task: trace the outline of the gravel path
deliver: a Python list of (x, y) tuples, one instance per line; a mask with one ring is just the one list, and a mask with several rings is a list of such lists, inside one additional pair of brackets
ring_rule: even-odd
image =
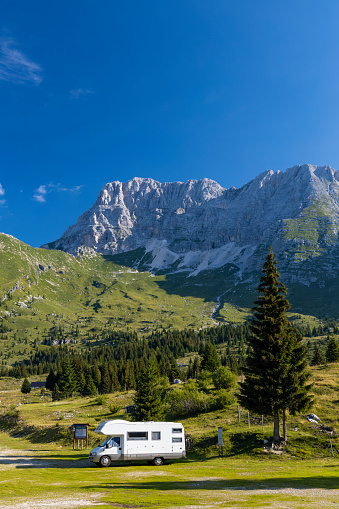
[[(66, 462), (63, 460), (49, 459), (45, 457), (45, 455), (38, 450), (36, 451), (29, 451), (6, 448), (2, 448), (0, 451), (0, 470), (13, 469), (20, 467), (27, 467), (29, 466), (33, 468), (63, 467)], [(67, 464), (69, 468), (76, 466), (77, 468), (88, 467), (89, 463), (88, 460), (81, 461), (77, 460), (74, 461), (68, 460)]]

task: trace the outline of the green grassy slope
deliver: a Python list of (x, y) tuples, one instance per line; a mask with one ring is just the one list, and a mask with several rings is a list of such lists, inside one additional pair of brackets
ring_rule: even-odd
[[(66, 338), (79, 342), (89, 333), (94, 334), (105, 328), (127, 330), (135, 330), (143, 333), (159, 327), (169, 327), (182, 328), (188, 326), (197, 328), (215, 323), (212, 315), (215, 303), (200, 295), (179, 295), (174, 292), (173, 284), (171, 293), (166, 289), (166, 275), (154, 275), (119, 265), (110, 257), (92, 254), (77, 257), (58, 251), (33, 248), (8, 235), (0, 234), (0, 322), (3, 334), (0, 344), (0, 357), (7, 364), (26, 357), (35, 343), (44, 343), (50, 331), (62, 326)], [(76, 339), (75, 332), (78, 328), (79, 332)]]
[[(144, 251), (140, 250), (113, 257), (90, 253), (77, 257), (56, 250), (35, 249), (8, 235), (0, 234), (0, 334), (0, 363), (7, 366), (18, 360), (27, 359), (33, 347), (50, 340), (51, 334), (61, 326), (66, 341), (78, 348), (84, 340), (88, 339), (88, 334), (95, 335), (106, 329), (113, 330), (134, 330), (142, 334), (160, 327), (182, 328), (187, 327), (198, 328), (217, 324), (216, 320), (223, 322), (239, 322), (248, 318), (255, 295), (256, 278), (239, 284), (234, 266), (230, 264), (213, 271), (204, 271), (193, 277), (189, 277), (187, 272), (156, 274), (144, 271), (139, 259), (146, 259)], [(309, 315), (315, 314), (307, 308)]]
[[(71, 444), (71, 439), (66, 437), (68, 428), (73, 422), (87, 422), (90, 426), (90, 437), (93, 447), (100, 438), (92, 432), (99, 422), (111, 419), (128, 419), (123, 407), (132, 403), (134, 391), (110, 394), (101, 399), (92, 397), (68, 399), (51, 402), (49, 395), (41, 396), (39, 390), (32, 391), (30, 395), (23, 396), (20, 391), (21, 380), (0, 379), (0, 397), (1, 401), (0, 420), (0, 429), (12, 435), (24, 436), (34, 444), (55, 442), (61, 440), (60, 445)], [(273, 420), (265, 417), (263, 430), (260, 416), (250, 415), (250, 426), (248, 420), (248, 413), (242, 408), (240, 423), (238, 419), (237, 402), (229, 407), (188, 417), (171, 414), (171, 408), (166, 407), (165, 416), (166, 420), (178, 420), (183, 423), (186, 432), (192, 436), (197, 454), (210, 458), (218, 454), (217, 443), (217, 427), (222, 427), (224, 431), (224, 455), (230, 457), (266, 457), (267, 452), (264, 448), (264, 439), (269, 440), (273, 432)], [(283, 451), (282, 456), (288, 458), (294, 457), (303, 458), (324, 458), (332, 456), (329, 439), (332, 438), (335, 459), (339, 459), (339, 441), (338, 437), (339, 421), (337, 410), (339, 375), (339, 362), (325, 366), (311, 368), (315, 404), (312, 410), (321, 420), (324, 425), (332, 429), (333, 433), (321, 432), (319, 427), (307, 420), (305, 415), (288, 416), (288, 446)], [(114, 415), (109, 411), (112, 406), (121, 408)], [(29, 401), (31, 397), (34, 403), (17, 405)]]

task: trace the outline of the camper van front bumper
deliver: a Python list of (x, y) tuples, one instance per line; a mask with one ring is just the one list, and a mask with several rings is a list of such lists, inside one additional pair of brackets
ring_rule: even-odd
[(95, 463), (99, 463), (100, 457), (102, 455), (98, 455), (94, 453), (95, 454), (90, 453), (89, 458), (89, 460)]

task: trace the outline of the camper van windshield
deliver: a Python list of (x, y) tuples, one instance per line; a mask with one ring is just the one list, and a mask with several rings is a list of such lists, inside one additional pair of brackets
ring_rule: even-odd
[(101, 442), (100, 446), (104, 447), (104, 446), (108, 445), (109, 447), (120, 446), (120, 437), (116, 437), (108, 436)]
[(108, 441), (109, 441), (111, 437), (106, 437), (100, 444), (100, 446), (105, 446)]

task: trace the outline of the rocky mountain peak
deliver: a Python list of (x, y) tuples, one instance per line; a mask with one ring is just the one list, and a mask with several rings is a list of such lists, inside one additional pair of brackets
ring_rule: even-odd
[(116, 254), (142, 247), (151, 255), (150, 268), (165, 268), (175, 263), (178, 270), (188, 270), (192, 273), (232, 263), (242, 272), (258, 269), (262, 261), (262, 253), (270, 244), (286, 263), (303, 261), (328, 252), (336, 246), (339, 227), (339, 173), (329, 166), (318, 166), (307, 164), (291, 167), (284, 172), (267, 170), (239, 189), (226, 189), (211, 179), (161, 183), (152, 179), (136, 177), (126, 182), (113, 181), (103, 186), (94, 205), (80, 216), (76, 224), (69, 227), (59, 240), (42, 247), (58, 248), (76, 255), (84, 245), (104, 254)]

